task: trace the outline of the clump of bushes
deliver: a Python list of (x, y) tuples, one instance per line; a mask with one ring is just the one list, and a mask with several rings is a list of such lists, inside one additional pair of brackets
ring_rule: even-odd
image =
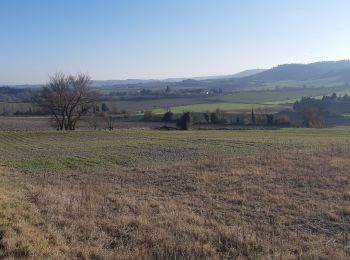
[(153, 121), (155, 116), (152, 110), (146, 110), (145, 112), (144, 110), (143, 121)]
[(187, 112), (183, 114), (179, 120), (178, 119), (177, 126), (179, 127), (183, 130), (187, 130), (191, 129), (191, 128), (193, 124), (193, 117), (192, 113), (188, 112)]
[(269, 125), (273, 125), (274, 123), (274, 115), (272, 114), (266, 114), (266, 124)]
[(275, 120), (274, 124), (282, 126), (290, 126), (291, 122), (289, 117), (287, 116), (289, 115), (284, 114), (280, 116), (279, 115), (278, 119)]
[(205, 113), (204, 112), (203, 116), (207, 124), (211, 123), (210, 122), (210, 116), (209, 112)]
[(220, 110), (221, 109), (216, 109), (216, 111), (211, 113), (208, 112), (203, 114), (205, 120), (208, 124), (210, 123), (214, 124), (227, 123), (225, 119), (225, 115), (224, 111)]
[(306, 127), (315, 128), (319, 128), (323, 127), (324, 123), (324, 120), (322, 112), (318, 107), (307, 106), (302, 109), (301, 113), (302, 119), (303, 117), (304, 124)]
[(171, 122), (173, 121), (173, 117), (174, 115), (171, 111), (167, 111), (169, 112), (166, 112), (163, 116), (161, 120), (163, 122)]
[(108, 112), (109, 110), (109, 108), (104, 102), (101, 106), (102, 113), (103, 112)]

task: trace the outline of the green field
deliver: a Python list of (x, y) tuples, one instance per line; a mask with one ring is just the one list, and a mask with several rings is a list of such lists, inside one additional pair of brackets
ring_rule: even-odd
[(0, 164), (21, 170), (38, 171), (63, 172), (104, 167), (150, 167), (158, 165), (220, 156), (227, 157), (239, 154), (250, 154), (259, 153), (268, 149), (288, 149), (302, 147), (311, 147), (329, 144), (345, 144), (350, 140), (350, 128), (345, 127), (341, 128), (321, 129), (300, 129), (229, 131), (173, 131), (169, 132), (146, 130), (120, 130), (112, 132), (100, 131), (81, 131), (65, 133), (53, 132), (0, 132)]
[(337, 87), (327, 87), (309, 88), (305, 88), (287, 89), (289, 88), (274, 90), (248, 91), (241, 91), (234, 93), (217, 97), (210, 98), (217, 101), (227, 102), (246, 103), (258, 103), (277, 102), (281, 103), (290, 102), (294, 102), (294, 100), (299, 99), (303, 97), (313, 97), (326, 95), (330, 95), (334, 92), (341, 94), (349, 91), (346, 87), (342, 86)]
[(267, 108), (270, 110), (277, 111), (284, 108), (291, 108), (294, 102), (304, 97), (321, 97), (325, 95), (330, 95), (335, 92), (339, 95), (347, 94), (349, 91), (345, 86), (334, 86), (332, 87), (313, 87), (303, 88), (303, 87), (291, 89), (286, 88), (282, 89), (277, 89), (253, 91), (240, 91), (219, 96), (215, 96), (209, 97), (202, 102), (199, 102), (193, 99), (193, 104), (183, 105), (176, 105), (171, 102), (168, 103), (166, 107), (152, 110), (156, 113), (163, 113), (170, 109), (173, 113), (194, 112), (199, 112), (214, 111), (218, 109), (231, 112), (237, 112), (248, 111), (252, 109)]
[[(279, 106), (279, 103), (275, 104), (266, 103), (266, 104), (243, 103), (238, 103), (218, 102), (220, 103), (198, 104), (172, 107), (168, 108), (174, 113), (178, 113), (176, 114), (187, 112), (208, 112), (206, 111), (212, 112), (218, 109), (225, 111), (232, 112), (242, 112), (249, 111), (252, 109), (259, 109), (259, 108), (263, 109), (267, 108), (273, 110), (277, 110), (282, 106)], [(153, 112), (157, 114), (161, 114), (165, 113), (168, 109), (154, 109)]]

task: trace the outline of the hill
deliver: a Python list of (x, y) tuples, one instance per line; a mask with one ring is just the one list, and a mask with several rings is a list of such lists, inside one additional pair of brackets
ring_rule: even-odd
[[(184, 87), (189, 88), (193, 87), (208, 88), (220, 88), (234, 90), (257, 89), (263, 87), (267, 88), (265, 83), (277, 83), (274, 85), (281, 85), (285, 87), (295, 87), (296, 82), (298, 86), (311, 85), (318, 87), (322, 86), (337, 85), (337, 86), (347, 84), (350, 80), (350, 60), (342, 60), (338, 61), (325, 61), (306, 64), (282, 64), (267, 70), (261, 69), (255, 69), (247, 70), (231, 75), (207, 76), (187, 78), (150, 79), (137, 79), (115, 80), (92, 80), (93, 87), (120, 88), (126, 87), (129, 88), (139, 88), (166, 87), (167, 85), (175, 87)], [(37, 88), (37, 85), (22, 85), (10, 87), (29, 88)], [(287, 85), (279, 83), (289, 81)]]
[(247, 77), (262, 73), (263, 72), (268, 70), (264, 69), (249, 69), (251, 70), (246, 70), (233, 75), (232, 74), (232, 78), (240, 78)]
[[(348, 85), (350, 81), (350, 60), (343, 60), (339, 61), (328, 61), (305, 64), (287, 64), (279, 65), (270, 69), (251, 75), (216, 79), (204, 80), (199, 81), (200, 83), (196, 85), (204, 88), (220, 88), (227, 91), (248, 90), (275, 89), (276, 87), (283, 88), (298, 88), (306, 86), (311, 87), (336, 87)], [(177, 84), (184, 86), (183, 82)]]
[(241, 78), (254, 75), (266, 71), (263, 69), (251, 69), (249, 70), (242, 71), (235, 74), (229, 75), (206, 76), (197, 77), (181, 78), (154, 79), (137, 79), (115, 80), (93, 80), (91, 84), (95, 87), (107, 87), (131, 85), (153, 84), (172, 83), (180, 83), (178, 82), (190, 83), (194, 81), (216, 80), (220, 79)]
[(344, 78), (346, 74), (350, 69), (350, 60), (341, 60), (343, 61), (329, 62), (320, 62), (308, 64), (288, 64), (280, 65), (271, 69), (245, 78), (245, 80), (254, 81), (271, 82), (276, 81), (295, 80), (299, 81), (304, 80), (311, 80), (323, 78), (334, 77)]

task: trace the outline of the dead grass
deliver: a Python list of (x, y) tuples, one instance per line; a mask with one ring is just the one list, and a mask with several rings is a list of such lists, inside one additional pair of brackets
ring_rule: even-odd
[[(64, 257), (58, 250), (50, 245), (46, 235), (40, 227), (43, 223), (41, 221), (40, 214), (36, 211), (36, 207), (25, 200), (17, 190), (13, 183), (8, 181), (8, 176), (12, 173), (10, 173), (0, 166), (0, 259), (21, 259), (26, 258), (47, 259), (48, 257), (57, 258)], [(13, 175), (11, 176), (12, 181), (18, 177)]]
[[(17, 206), (10, 206), (11, 210), (1, 211), (14, 218), (2, 227), (6, 232), (1, 241), (2, 256), (15, 256), (16, 241), (24, 241), (25, 253), (21, 252), (22, 257), (35, 258), (47, 256), (47, 252), (53, 252), (52, 258), (107, 259), (195, 259), (201, 258), (220, 259), (226, 258), (245, 259), (345, 259), (350, 258), (350, 184), (348, 162), (349, 152), (347, 148), (337, 147), (337, 149), (312, 150), (272, 151), (258, 156), (238, 157), (224, 160), (218, 157), (209, 160), (178, 164), (172, 167), (148, 169), (130, 169), (107, 172), (88, 172), (67, 176), (35, 174), (11, 174), (6, 177), (13, 183), (17, 183), (25, 195), (25, 204), (20, 198), (2, 198), (0, 205), (6, 205), (6, 200), (19, 201)], [(14, 230), (16, 225), (20, 225), (20, 236)], [(1, 212), (0, 219), (7, 219)]]

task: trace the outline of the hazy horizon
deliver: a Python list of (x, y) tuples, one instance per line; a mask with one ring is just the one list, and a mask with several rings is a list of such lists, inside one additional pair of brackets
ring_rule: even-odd
[(59, 71), (73, 73), (81, 72), (89, 73), (94, 80), (153, 79), (186, 78), (234, 74), (249, 69), (261, 68), (266, 69), (282, 64), (350, 59), (350, 21), (348, 17), (350, 2), (344, 0), (328, 1), (256, 1), (236, 1), (224, 0), (219, 3), (208, 0), (198, 1), (181, 0), (176, 2), (155, 0), (146, 1), (78, 0), (74, 1), (62, 0), (47, 1), (41, 0), (27, 0), (25, 5), (22, 0), (2, 0), (0, 4), (0, 38), (2, 45), (0, 52), (0, 84), (41, 84), (47, 81), (48, 75)]
[[(342, 59), (338, 60), (322, 60), (307, 62), (309, 63), (301, 62), (285, 63), (277, 64), (271, 67), (267, 68), (249, 68), (238, 71), (236, 71), (231, 73), (210, 75), (197, 75), (185, 77), (183, 77), (180, 75), (176, 77), (160, 78), (142, 78), (138, 77), (128, 78), (121, 78), (101, 79), (91, 78), (91, 80), (96, 81), (116, 81), (139, 80), (158, 80), (162, 81), (163, 80), (188, 79), (194, 79), (198, 78), (227, 76), (238, 74), (245, 71), (262, 69), (263, 70), (267, 70), (271, 69), (280, 65), (295, 64), (309, 64), (317, 62), (333, 62), (349, 60), (350, 59)], [(47, 74), (47, 78), (44, 81), (40, 82), (19, 82), (21, 83), (1, 82), (0, 80), (0, 86), (5, 86), (28, 85), (37, 85), (46, 84), (49, 79), (50, 76), (55, 74), (56, 72), (51, 74)], [(90, 74), (86, 72), (77, 71), (75, 72), (63, 72), (68, 74), (73, 73), (71, 74), (80, 73), (85, 73), (88, 75)], [(61, 72), (63, 71), (59, 71), (57, 72)]]

